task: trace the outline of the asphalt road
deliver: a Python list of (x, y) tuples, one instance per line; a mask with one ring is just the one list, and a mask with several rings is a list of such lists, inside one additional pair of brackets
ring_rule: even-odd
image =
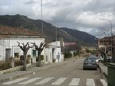
[(13, 80), (1, 83), (0, 82), (0, 86), (107, 86), (104, 79), (101, 76), (100, 72), (97, 70), (83, 70), (83, 59), (77, 59), (73, 58), (71, 59), (70, 59), (62, 63), (58, 64), (53, 64), (54, 66), (43, 68), (45, 69), (40, 69), (35, 72), (35, 74), (24, 77), (23, 77)]

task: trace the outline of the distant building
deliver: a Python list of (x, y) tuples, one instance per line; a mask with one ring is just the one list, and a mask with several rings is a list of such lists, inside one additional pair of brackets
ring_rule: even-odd
[(98, 47), (100, 48), (104, 48), (111, 47), (111, 39), (112, 41), (111, 37), (105, 37), (103, 38), (98, 40)]
[(76, 42), (64, 42), (64, 52), (66, 53), (70, 52), (72, 55), (73, 58), (74, 54), (75, 52), (76, 54), (78, 47)]
[(67, 52), (72, 51), (76, 51), (78, 47), (76, 42), (64, 42), (64, 51)]
[(115, 36), (111, 37), (105, 37), (101, 39), (98, 40), (98, 47), (99, 49), (103, 49), (105, 52), (110, 51), (111, 51), (112, 48), (115, 48)]

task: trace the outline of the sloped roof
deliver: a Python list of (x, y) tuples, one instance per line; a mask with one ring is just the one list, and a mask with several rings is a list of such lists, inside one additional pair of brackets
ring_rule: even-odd
[(64, 42), (64, 46), (76, 46), (78, 44), (75, 42)]
[(37, 32), (32, 31), (27, 29), (20, 28), (16, 28), (4, 26), (0, 26), (0, 38), (4, 38), (14, 36), (39, 36), (41, 35)]

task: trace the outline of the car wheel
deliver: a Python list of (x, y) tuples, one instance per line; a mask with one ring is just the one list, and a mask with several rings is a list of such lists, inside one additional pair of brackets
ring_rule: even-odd
[(85, 70), (87, 69), (83, 67), (83, 70)]

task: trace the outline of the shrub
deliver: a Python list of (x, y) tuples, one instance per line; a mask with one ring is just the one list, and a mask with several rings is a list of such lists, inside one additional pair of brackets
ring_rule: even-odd
[(72, 56), (72, 54), (70, 52), (66, 53), (68, 52), (64, 53), (64, 58), (71, 58)]
[(86, 53), (91, 53), (91, 52), (88, 48), (84, 49), (86, 50)]
[(11, 68), (11, 64), (10, 61), (6, 61), (8, 62), (0, 62), (0, 70), (3, 70)]
[[(44, 56), (42, 55), (40, 55), (41, 60), (44, 60)], [(37, 56), (36, 61), (38, 61), (38, 57)]]
[(53, 59), (53, 63), (57, 60)]
[(44, 60), (44, 56), (42, 55), (40, 55), (41, 60)]
[(79, 50), (73, 53), (74, 55), (75, 56), (80, 55), (80, 51)]
[(15, 66), (19, 66), (23, 64), (22, 63), (20, 60), (15, 60), (15, 64), (14, 62)]

